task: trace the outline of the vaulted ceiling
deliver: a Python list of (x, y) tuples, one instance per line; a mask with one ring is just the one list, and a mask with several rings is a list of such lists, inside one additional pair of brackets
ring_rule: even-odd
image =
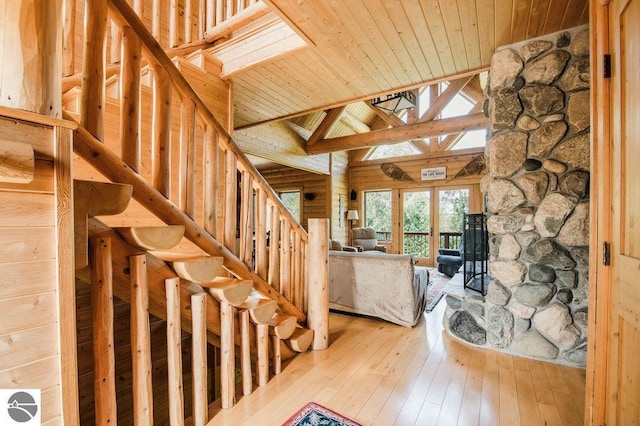
[(263, 0), (271, 11), (279, 16), (297, 35), (298, 39), (272, 36), (272, 47), (281, 51), (267, 60), (255, 61), (228, 76), (233, 81), (236, 137), (240, 144), (265, 143), (267, 133), (277, 133), (276, 138), (291, 137), (306, 151), (306, 141), (326, 116), (325, 112), (348, 104), (340, 121), (344, 135), (361, 133), (356, 127), (370, 127), (377, 116), (362, 102), (378, 95), (473, 75), (489, 67), (492, 55), (497, 47), (574, 27), (588, 22), (588, 0)]

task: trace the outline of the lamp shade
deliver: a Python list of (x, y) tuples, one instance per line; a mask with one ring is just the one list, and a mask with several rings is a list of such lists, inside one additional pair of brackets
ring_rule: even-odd
[(416, 105), (416, 98), (414, 93), (410, 91), (405, 91), (388, 95), (385, 97), (377, 97), (372, 100), (372, 105), (388, 113), (396, 112), (405, 109), (414, 108)]
[(359, 220), (359, 215), (358, 210), (348, 210), (347, 215), (347, 220)]

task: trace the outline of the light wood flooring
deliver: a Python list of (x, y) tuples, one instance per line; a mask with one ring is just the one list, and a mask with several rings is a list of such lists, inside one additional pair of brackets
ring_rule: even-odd
[(444, 298), (432, 313), (426, 315), (415, 328), (410, 329), (375, 320), (332, 313), (330, 317), (330, 347), (323, 351), (311, 351), (297, 356), (286, 365), (280, 375), (273, 377), (266, 386), (256, 388), (251, 396), (240, 398), (234, 408), (217, 411), (209, 425), (280, 425), (307, 402), (313, 401), (366, 425), (584, 425), (585, 371), (470, 347), (454, 339), (443, 331), (442, 320), (445, 305)]

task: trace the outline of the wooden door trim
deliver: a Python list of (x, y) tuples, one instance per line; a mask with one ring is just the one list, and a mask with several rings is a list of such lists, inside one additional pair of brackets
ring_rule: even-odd
[(612, 189), (612, 152), (610, 79), (604, 77), (604, 56), (610, 54), (609, 4), (604, 2), (590, 2), (591, 88), (591, 163), (590, 224), (591, 233), (590, 237), (589, 278), (591, 282), (589, 296), (589, 331), (587, 358), (585, 400), (585, 423), (592, 425), (606, 423), (606, 386), (607, 380), (606, 361), (610, 351), (609, 329), (612, 300), (611, 292), (612, 268), (604, 265), (603, 246), (605, 242), (613, 243), (611, 203)]

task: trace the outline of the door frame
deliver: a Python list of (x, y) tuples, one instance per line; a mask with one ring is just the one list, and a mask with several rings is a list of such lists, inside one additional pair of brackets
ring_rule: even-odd
[(612, 214), (610, 207), (612, 203), (612, 169), (613, 153), (612, 149), (610, 79), (604, 77), (604, 55), (608, 55), (610, 51), (609, 7), (608, 0), (590, 2), (590, 20), (591, 114), (591, 149), (590, 238), (589, 269), (590, 290), (589, 295), (589, 337), (587, 347), (587, 358), (585, 400), (585, 423), (590, 424), (604, 424), (606, 420), (606, 362), (609, 355), (610, 343), (608, 334), (610, 309), (612, 305), (611, 284), (613, 279), (611, 266), (604, 266), (604, 242), (613, 243)]

